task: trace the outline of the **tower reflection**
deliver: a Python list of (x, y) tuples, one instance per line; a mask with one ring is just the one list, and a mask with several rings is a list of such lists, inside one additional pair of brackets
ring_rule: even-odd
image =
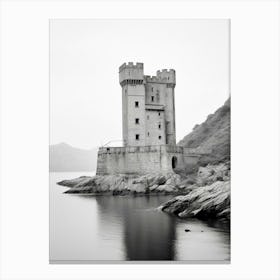
[(154, 209), (171, 197), (165, 196), (121, 197), (101, 196), (96, 198), (98, 205), (101, 223), (105, 225), (111, 223), (112, 223), (112, 219), (118, 219), (113, 222), (119, 223), (122, 227), (123, 243), (127, 261), (128, 260), (144, 260), (148, 261), (155, 260), (174, 260), (174, 240), (176, 240), (175, 223), (175, 219), (166, 214)]

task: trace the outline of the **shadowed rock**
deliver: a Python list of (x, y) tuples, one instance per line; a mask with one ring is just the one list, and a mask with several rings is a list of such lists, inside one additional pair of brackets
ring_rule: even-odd
[(188, 194), (183, 196), (178, 196), (167, 202), (163, 204), (160, 208), (163, 211), (171, 214), (175, 214), (182, 218), (195, 217), (203, 219), (216, 218), (228, 220), (230, 219), (230, 185), (229, 181), (226, 182), (219, 181), (207, 186), (199, 187), (195, 189)]
[(228, 220), (230, 219), (230, 166), (229, 161), (215, 165), (209, 164), (205, 167), (200, 167), (197, 172), (196, 177), (197, 178), (187, 179), (181, 182), (184, 191), (188, 194), (177, 196), (163, 204), (163, 205), (158, 208), (165, 212), (176, 215), (182, 218), (194, 217), (202, 219), (211, 219), (209, 218)]

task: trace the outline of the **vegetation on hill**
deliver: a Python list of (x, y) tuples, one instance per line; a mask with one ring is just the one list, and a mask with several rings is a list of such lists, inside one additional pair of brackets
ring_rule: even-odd
[(193, 129), (193, 131), (183, 138), (178, 144), (179, 145), (188, 148), (200, 148), (204, 150), (211, 151), (209, 155), (202, 157), (199, 163), (200, 166), (205, 166), (209, 163), (213, 164), (230, 160), (230, 97), (214, 114), (210, 114), (207, 118), (206, 121), (199, 125), (196, 125)]

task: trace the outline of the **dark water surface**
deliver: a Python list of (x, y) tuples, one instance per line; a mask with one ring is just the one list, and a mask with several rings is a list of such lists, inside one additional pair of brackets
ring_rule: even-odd
[[(67, 188), (56, 185), (57, 181), (73, 178), (83, 175), (94, 175), (83, 173), (50, 173), (50, 262), (76, 262), (137, 260), (150, 261), (159, 261), (168, 260), (200, 262), (211, 261), (230, 261), (230, 237), (228, 228), (220, 224), (200, 221), (196, 219), (183, 220), (154, 209), (173, 196), (142, 196), (138, 197), (126, 196), (95, 196), (62, 194)], [(184, 232), (188, 228), (191, 232)]]

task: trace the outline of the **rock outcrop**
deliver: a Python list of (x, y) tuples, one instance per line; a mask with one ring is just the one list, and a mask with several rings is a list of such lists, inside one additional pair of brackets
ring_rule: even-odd
[(98, 176), (90, 177), (86, 177), (84, 176), (77, 178), (69, 180), (63, 180), (57, 184), (71, 188), (64, 193), (77, 193), (100, 194), (125, 195), (128, 194), (142, 194), (159, 193), (164, 194), (177, 193), (186, 193), (189, 191), (188, 187), (189, 183), (183, 181), (181, 176), (177, 174), (173, 173), (169, 173), (165, 174), (148, 174), (141, 176), (115, 175)]
[(203, 187), (199, 187), (195, 189), (188, 194), (183, 196), (177, 196), (160, 207), (160, 209), (168, 213), (175, 214), (182, 218), (191, 217), (195, 217), (203, 219), (216, 218), (230, 220), (230, 185), (229, 181), (226, 182), (218, 181), (210, 185)]
[(205, 167), (200, 167), (197, 174), (196, 182), (188, 194), (186, 195), (177, 196), (163, 204), (160, 208), (161, 210), (171, 214), (174, 214), (182, 218), (193, 217), (204, 219), (210, 219), (208, 218), (228, 220), (230, 219), (230, 167), (229, 162), (225, 163), (222, 163), (218, 165), (208, 165)]

